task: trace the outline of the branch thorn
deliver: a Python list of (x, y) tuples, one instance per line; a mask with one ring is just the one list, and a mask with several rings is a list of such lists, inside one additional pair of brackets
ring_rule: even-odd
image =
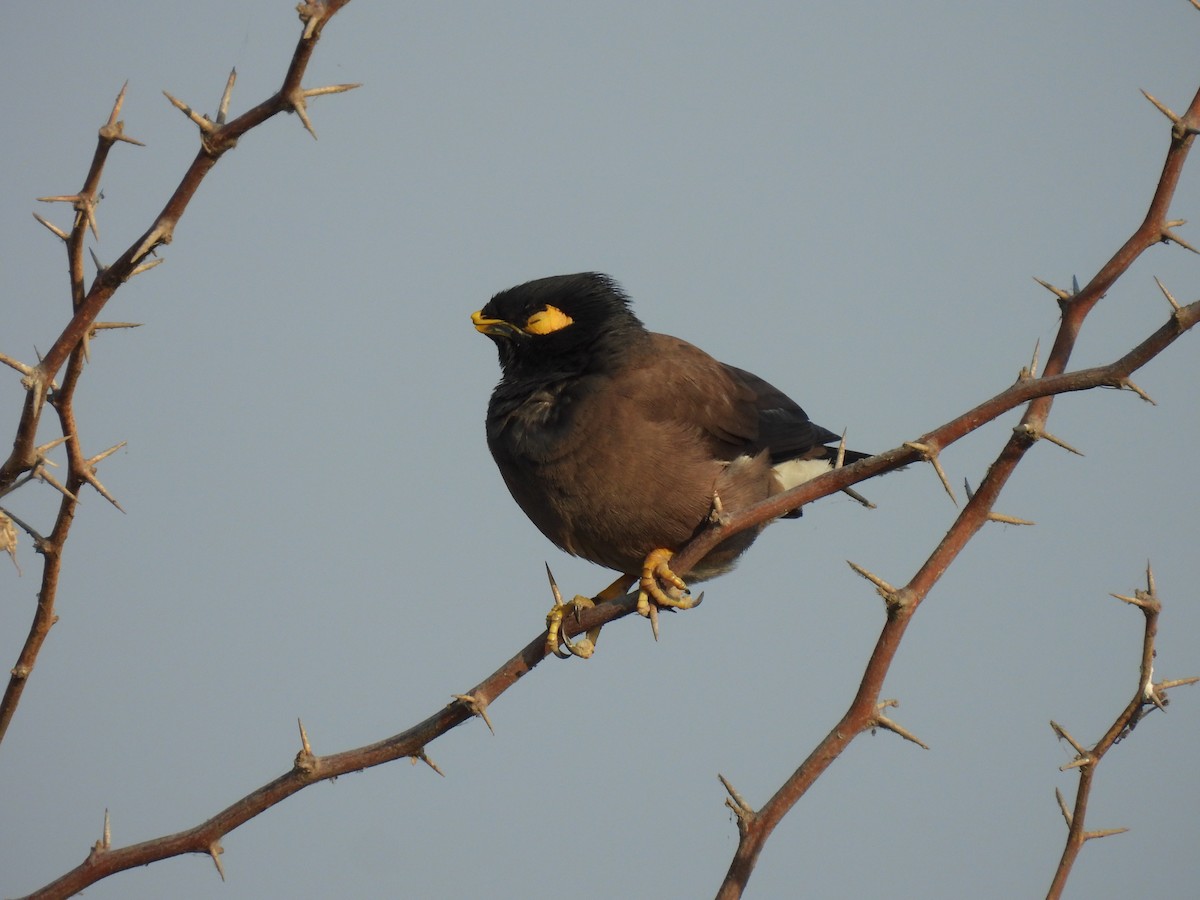
[(1120, 379), (1119, 385), (1121, 388), (1129, 390), (1138, 395), (1143, 400), (1153, 405), (1157, 405), (1155, 401), (1141, 388), (1128, 377), (1124, 377)]
[(1033, 379), (1037, 377), (1039, 362), (1040, 338), (1035, 342), (1035, 346), (1030, 364), (1020, 370), (1018, 377), (1018, 381), (1024, 381)]
[(889, 699), (878, 702), (876, 714), (871, 721), (872, 733), (876, 727), (892, 732), (926, 750), (930, 749), (927, 745), (906, 729), (882, 714), (882, 710), (891, 707), (899, 707), (899, 701), (894, 699)]
[(128, 86), (128, 79), (123, 84), (116, 98), (108, 120), (107, 124), (111, 125), (117, 123), (126, 94)]
[(1041, 437), (1062, 448), (1076, 455), (1085, 456), (1082, 452), (1060, 438), (1044, 430), (1039, 433)]
[(938, 458), (940, 449), (933, 445), (919, 442), (904, 442), (903, 446), (918, 452), (926, 462), (931, 463), (944, 489), (954, 504), (958, 505), (957, 499), (951, 487), (946, 474)]
[(7, 365), (20, 373), (24, 376), (28, 377), (34, 374), (35, 369), (21, 362), (0, 352), (0, 363)]
[(42, 481), (49, 484), (73, 502), (78, 502), (78, 497), (68, 490), (51, 475), (45, 468), (44, 464), (40, 464), (34, 469), (34, 474)]
[(1059, 807), (1069, 830), (1072, 824), (1073, 817), (1066, 805), (1065, 800), (1061, 792), (1058, 788), (1055, 788), (1055, 793)]
[(1139, 608), (1145, 610), (1149, 608), (1146, 598), (1141, 596), (1143, 592), (1139, 591), (1135, 591), (1135, 596), (1127, 596), (1114, 593), (1110, 593), (1110, 596), (1121, 601)]
[(139, 146), (146, 146), (142, 142), (123, 134), (124, 123), (118, 120), (128, 85), (128, 80), (123, 85), (116, 99), (108, 120), (99, 130), (99, 136), (102, 141), (113, 142), (120, 141)]
[(216, 122), (219, 126), (225, 124), (232, 91), (237, 78), (236, 66), (231, 71), (219, 105)]
[(208, 851), (223, 882), (226, 880), (224, 871), (220, 856), (224, 850), (218, 842), (214, 842), (208, 846)]
[(65, 242), (69, 238), (68, 234), (35, 212), (32, 214), (36, 220)]
[[(871, 509), (877, 509), (876, 505), (859, 493), (850, 487), (842, 488), (842, 492), (866, 508)], [(846, 447), (846, 431), (844, 430), (840, 439), (836, 456), (834, 463), (834, 469), (838, 469), (844, 466)]]
[(1180, 125), (1180, 117), (1164, 104), (1144, 89), (1139, 89), (1146, 99), (1175, 125)]
[(85, 460), (83, 470), (80, 474), (92, 487), (121, 512), (125, 512), (122, 506), (96, 477), (96, 470), (97, 464), (128, 444), (125, 440), (96, 455)]
[(1061, 289), (1046, 281), (1035, 276), (1034, 280), (1057, 297), (1061, 304), (1071, 299), (1071, 294), (1065, 290)]
[(473, 694), (456, 694), (451, 697), (465, 706), (471, 715), (481, 717), (493, 735), (495, 731), (487, 711), (488, 702), (480, 698)]
[(111, 837), (110, 816), (108, 808), (105, 808), (102, 832), (102, 837), (94, 843), (89, 854), (89, 859), (93, 858), (111, 849)]
[(1158, 693), (1160, 693), (1175, 687), (1195, 684), (1200, 682), (1200, 676), (1193, 676), (1186, 678), (1160, 682), (1155, 688)]
[(1060, 438), (1042, 429), (1026, 423), (1022, 423), (1014, 428), (1014, 431), (1029, 438), (1033, 441), (1044, 439), (1076, 455), (1083, 456), (1085, 455), (1080, 451)]
[(170, 103), (186, 115), (192, 121), (196, 124), (204, 135), (208, 135), (215, 130), (216, 126), (212, 121), (205, 116), (196, 112), (184, 102), (178, 99), (164, 89), (163, 93)]
[(38, 455), (44, 455), (44, 453), (61, 445), (67, 442), (73, 435), (67, 434), (46, 443), (35, 448)]
[(1084, 841), (1120, 834), (1130, 830), (1126, 827), (1109, 829), (1086, 832), (1083, 835)]
[[(80, 194), (37, 197), (36, 201), (49, 203), (56, 202), (70, 202), (76, 213), (76, 223), (74, 227), (78, 227), (81, 221), (85, 222), (92, 232), (94, 237), (98, 239), (98, 226), (95, 216), (95, 207), (96, 201), (91, 196)], [(51, 229), (58, 233), (57, 229)]]
[(409, 757), (411, 761), (414, 765), (419, 761), (424, 763), (443, 778), (446, 777), (444, 771), (433, 761), (428, 756), (424, 748)]
[(757, 813), (724, 775), (718, 773), (718, 777), (728, 794), (725, 804), (734, 814), (737, 820), (739, 832), (744, 833), (755, 818)]
[(1194, 253), (1200, 254), (1200, 250), (1195, 247), (1179, 236), (1169, 228), (1164, 228), (1160, 240), (1174, 243)]
[[(22, 571), (17, 558), (17, 533), (13, 518), (0, 506), (0, 551), (7, 552), (20, 578)], [(21, 523), (23, 527), (28, 527)]]
[(904, 601), (899, 590), (875, 574), (851, 561), (847, 560), (847, 564), (859, 575), (874, 584), (878, 593), (885, 601), (889, 607), (902, 605)]
[(1077, 755), (1075, 759), (1069, 763), (1060, 767), (1060, 771), (1065, 771), (1069, 769), (1090, 765), (1094, 761), (1089, 751), (1082, 747), (1063, 727), (1053, 720), (1049, 723), (1059, 739), (1067, 741), (1075, 751)]
[(1036, 524), (1034, 521), (992, 511), (988, 511), (987, 520), (1008, 524), (1020, 526), (1032, 526)]
[[(141, 264), (134, 268), (128, 275), (126, 280), (143, 273), (166, 261), (162, 258), (157, 258), (149, 262)], [(132, 327), (140, 327), (138, 326), (129, 326)]]
[(287, 98), (292, 108), (292, 111), (296, 113), (311, 136), (316, 139), (317, 135), (307, 113), (307, 100), (312, 97), (348, 91), (360, 87), (361, 83), (347, 83), (309, 89), (302, 89), (298, 88), (290, 93)]
[(293, 765), (295, 770), (311, 776), (317, 771), (316, 757), (313, 753), (308, 735), (301, 719), (297, 717), (297, 722), (302, 746), (294, 758)]
[(857, 502), (864, 507), (870, 509), (876, 509), (878, 506), (850, 487), (842, 488), (842, 492)]
[(302, 36), (302, 40), (311, 40), (324, 19), (324, 9), (319, 5), (308, 2), (303, 2), (297, 6), (298, 15), (305, 27)]

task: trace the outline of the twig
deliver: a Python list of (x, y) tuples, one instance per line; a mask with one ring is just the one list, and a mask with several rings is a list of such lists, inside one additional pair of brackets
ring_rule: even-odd
[(1075, 753), (1075, 758), (1062, 769), (1075, 768), (1079, 770), (1079, 780), (1073, 809), (1069, 811), (1061, 792), (1056, 789), (1056, 797), (1068, 829), (1065, 845), (1047, 895), (1048, 900), (1055, 900), (1061, 896), (1073, 866), (1082, 848), (1087, 841), (1125, 832), (1126, 827), (1086, 831), (1087, 806), (1098, 766), (1108, 751), (1131, 732), (1147, 711), (1166, 709), (1166, 688), (1198, 682), (1198, 677), (1153, 684), (1153, 661), (1155, 657), (1155, 644), (1161, 607), (1151, 567), (1147, 565), (1145, 590), (1137, 590), (1133, 596), (1112, 595), (1140, 609), (1144, 616), (1144, 625), (1138, 684), (1131, 700), (1118, 715), (1103, 737), (1092, 748), (1085, 748), (1056, 723), (1051, 724), (1057, 736), (1070, 744)]
[[(1015, 405), (1021, 392), (1034, 389), (1021, 421), (952, 527), (903, 589), (910, 602), (888, 606), (888, 617), (869, 660), (858, 691), (847, 712), (803, 763), (757, 813), (754, 821), (742, 834), (717, 898), (727, 900), (741, 896), (767, 839), (783, 816), (797, 803), (816, 779), (873, 720), (883, 682), (913, 614), (933, 586), (987, 520), (997, 497), (1037, 436), (1043, 436), (1055, 394), (1088, 386), (1117, 385), (1195, 323), (1200, 311), (1195, 303), (1173, 314), (1171, 320), (1140, 345), (1109, 367), (1064, 375), (1080, 329), (1089, 312), (1144, 251), (1162, 240), (1168, 227), (1167, 213), (1200, 119), (1200, 89), (1184, 115), (1172, 127), (1170, 144), (1160, 179), (1143, 222), (1117, 252), (1084, 287), (1069, 294), (1057, 290), (1063, 317), (1041, 378), (1020, 379), (1012, 388), (916, 442), (941, 449), (986, 419), (997, 406)], [(771, 507), (769, 518), (787, 511), (792, 501), (809, 502), (815, 492), (844, 477), (874, 474), (920, 458), (916, 450), (895, 450), (827, 474), (755, 508)], [(703, 536), (671, 561), (680, 573), (710, 550)], [(723, 539), (759, 512), (748, 512), (725, 525)], [(1052, 384), (1057, 389), (1036, 392)]]
[[(1109, 366), (1064, 375), (1078, 330), (1089, 310), (1142, 251), (1166, 235), (1165, 213), (1195, 129), (1185, 128), (1183, 136), (1174, 136), (1164, 173), (1145, 223), (1089, 285), (1061, 299), (1064, 319), (1042, 378), (1030, 377), (916, 441), (929, 447), (943, 448), (1009, 409), (1028, 402), (1022, 433), (1014, 433), (980, 487), (963, 508), (950, 531), (906, 586), (888, 592), (904, 595), (908, 602), (889, 602), (888, 616), (853, 702), (841, 720), (761, 810), (753, 811), (725, 780), (743, 835), (720, 896), (739, 896), (771, 831), (817, 778), (860, 732), (880, 724), (879, 701), (881, 687), (908, 623), (928, 591), (989, 516), (998, 493), (1033, 442), (1030, 436), (1043, 434), (1054, 394), (1115, 385), (1165, 348), (1200, 318), (1200, 303), (1184, 307), (1136, 349)], [(485, 708), (546, 656), (544, 633), (539, 632), (530, 643), (467, 694), (473, 703), (452, 703), (406, 731), (364, 747), (325, 756), (313, 756), (305, 734), (302, 740), (302, 756), (291, 769), (193, 828), (120, 849), (107, 847), (33, 896), (66, 896), (113, 873), (186, 852), (216, 855), (219, 839), (256, 815), (312, 783), (403, 757), (423, 759), (427, 744)], [(676, 556), (672, 565), (681, 573), (705, 555), (716, 541), (881, 472), (916, 461), (921, 455), (910, 447), (902, 447), (833, 472), (730, 518), (717, 536), (705, 533)], [(169, 242), (174, 223), (161, 217), (139, 242), (109, 266), (77, 308), (82, 329), (69, 345), (74, 349), (96, 319), (96, 286), (123, 270), (130, 271), (157, 245)], [(570, 628), (575, 634), (634, 611), (636, 601), (631, 597), (606, 603), (571, 618)], [(301, 4), (305, 30), (300, 47), (317, 38), (325, 20), (312, 10), (333, 8), (332, 4)], [(211, 136), (246, 119), (249, 113), (225, 127), (216, 121), (200, 155), (225, 151)], [(79, 357), (70, 349), (67, 376), (72, 386), (79, 375), (71, 368)], [(1200, 93), (1183, 119), (1196, 121)], [(293, 82), (276, 96), (295, 96), (299, 77)], [(50, 353), (39, 370), (52, 370)], [(17, 473), (28, 470), (23, 457), (17, 465)], [(28, 400), (26, 410), (38, 408), (38, 401)]]
[[(97, 317), (116, 290), (131, 277), (159, 263), (146, 257), (157, 247), (170, 242), (176, 225), (204, 178), (224, 152), (235, 146), (239, 137), (276, 114), (293, 110), (291, 95), (329, 93), (329, 88), (306, 92), (299, 85), (323, 26), (348, 0), (303, 3), (299, 11), (305, 27), (279, 91), (232, 122), (224, 123), (233, 79), (227, 83), (217, 121), (204, 130), (200, 149), (175, 191), (149, 229), (110, 264), (101, 268), (89, 288), (85, 287), (85, 232), (98, 233), (96, 210), (100, 195), (100, 181), (110, 149), (117, 142), (140, 144), (126, 135), (119, 118), (127, 90), (122, 86), (106, 122), (99, 130), (97, 144), (83, 187), (74, 194), (43, 197), (44, 202), (70, 202), (76, 214), (69, 234), (37, 215), (38, 220), (67, 244), (72, 317), (37, 366), (25, 366), (3, 356), (0, 360), (22, 372), (27, 393), (10, 455), (0, 465), (0, 495), (31, 471), (57, 486), (63, 494), (55, 526), (39, 547), (44, 557), (42, 579), (31, 627), (0, 702), (0, 743), (4, 738), (39, 653), (56, 618), (54, 610), (63, 551), (73, 520), (80, 489), (87, 483), (120, 509), (118, 502), (96, 476), (96, 465), (113, 450), (88, 458), (83, 452), (75, 422), (74, 393), (85, 363), (89, 336), (100, 327)], [(68, 470), (65, 484), (59, 485), (43, 468), (36, 444), (39, 423), (47, 401), (56, 409), (62, 434), (67, 435)], [(54, 380), (65, 366), (60, 385)]]

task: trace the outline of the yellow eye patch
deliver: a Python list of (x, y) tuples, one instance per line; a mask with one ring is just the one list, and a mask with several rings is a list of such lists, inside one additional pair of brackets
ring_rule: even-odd
[(553, 333), (573, 324), (573, 319), (556, 307), (548, 305), (543, 309), (535, 313), (528, 318), (523, 329), (527, 334), (542, 335)]

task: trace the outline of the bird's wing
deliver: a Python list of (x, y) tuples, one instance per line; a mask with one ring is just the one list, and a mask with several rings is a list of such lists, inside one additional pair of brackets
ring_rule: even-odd
[(713, 450), (719, 457), (732, 458), (752, 448), (762, 448), (759, 438), (760, 420), (753, 388), (716, 360), (695, 346), (672, 336), (650, 333), (650, 340), (638, 346), (638, 361), (625, 370), (629, 395), (653, 398), (652, 408), (645, 410), (645, 414), (654, 420), (671, 423), (704, 433), (714, 443)]
[(714, 443), (714, 452), (727, 459), (745, 453), (768, 449), (772, 463), (801, 457), (813, 449), (839, 441), (836, 434), (812, 422), (797, 403), (774, 386), (750, 372), (720, 362), (698, 348), (678, 338), (652, 333), (648, 342), (640, 346), (640, 360), (626, 370), (632, 395), (656, 398), (651, 415), (660, 421), (671, 421), (704, 431)]
[(763, 379), (745, 370), (725, 364), (721, 365), (730, 377), (753, 393), (757, 419), (759, 444), (770, 451), (772, 463), (799, 457), (815, 447), (839, 441), (839, 436), (812, 422), (804, 411), (795, 401)]

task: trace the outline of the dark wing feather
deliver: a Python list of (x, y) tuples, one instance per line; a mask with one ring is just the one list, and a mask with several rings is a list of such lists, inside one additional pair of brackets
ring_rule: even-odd
[[(667, 335), (651, 333), (648, 341), (641, 349), (651, 360), (665, 357), (671, 360), (670, 367), (649, 366), (643, 372), (656, 380), (649, 393), (664, 399), (654, 415), (700, 428), (709, 436), (721, 458), (730, 459), (743, 454), (768, 450), (772, 464), (802, 457), (826, 456), (832, 461), (837, 453), (834, 447), (823, 453), (820, 448), (840, 442), (838, 435), (812, 422), (797, 403), (774, 386), (750, 372), (718, 361), (689, 343)], [(868, 455), (847, 450), (845, 460), (847, 464)]]
[(802, 408), (788, 396), (758, 376), (734, 366), (724, 365), (724, 369), (737, 381), (749, 388), (755, 394), (760, 446), (768, 449), (773, 463), (801, 457), (816, 446), (839, 442), (839, 436), (812, 422)]
[(648, 363), (661, 359), (669, 359), (669, 366), (647, 365), (642, 372), (655, 380), (650, 395), (661, 398), (654, 415), (664, 420), (671, 420), (706, 433), (713, 445), (712, 449), (720, 458), (732, 459), (762, 445), (759, 439), (760, 421), (754, 389), (738, 378), (726, 367), (697, 347), (673, 336), (651, 333), (643, 351), (649, 354)]

